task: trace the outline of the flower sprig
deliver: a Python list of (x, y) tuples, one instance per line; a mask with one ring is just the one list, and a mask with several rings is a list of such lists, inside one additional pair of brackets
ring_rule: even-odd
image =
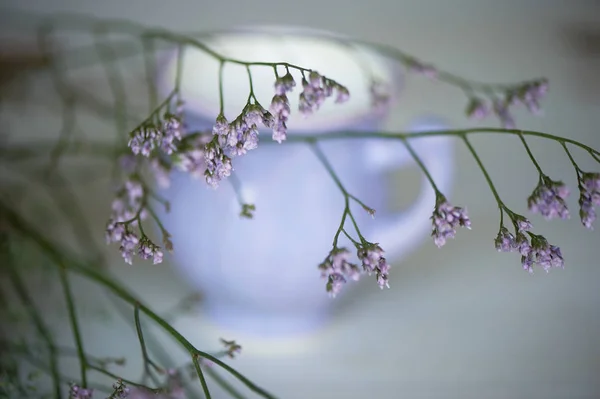
[(336, 94), (335, 103), (341, 103), (346, 102), (350, 95), (348, 89), (337, 82), (322, 75), (315, 71), (289, 64), (284, 65), (286, 72), (283, 76), (279, 76), (277, 69), (278, 63), (272, 64), (275, 76), (274, 87), (274, 94), (268, 111), (263, 107), (256, 98), (254, 94), (252, 75), (249, 65), (246, 65), (250, 87), (247, 103), (240, 114), (230, 122), (224, 114), (223, 83), (222, 69), (227, 61), (221, 61), (219, 78), (220, 98), (220, 112), (212, 129), (213, 139), (204, 147), (204, 157), (207, 161), (205, 175), (206, 181), (210, 186), (217, 188), (221, 180), (230, 176), (233, 170), (232, 158), (244, 155), (248, 152), (258, 147), (259, 137), (259, 128), (263, 127), (272, 130), (272, 140), (280, 144), (287, 139), (287, 124), (291, 111), (288, 95), (295, 89), (296, 83), (289, 69), (296, 69), (302, 73), (302, 91), (299, 95), (299, 112), (307, 117), (317, 111), (326, 99)]
[(155, 212), (148, 202), (152, 192), (135, 173), (117, 192), (117, 198), (113, 201), (112, 208), (113, 213), (107, 225), (105, 233), (107, 244), (118, 243), (121, 254), (126, 263), (132, 264), (135, 253), (142, 259), (153, 259), (154, 264), (162, 263), (164, 254), (160, 246), (154, 243), (144, 231), (142, 222), (150, 215), (156, 222), (160, 228), (163, 236), (163, 242), (167, 250), (171, 251), (173, 247), (168, 231), (163, 226)]
[[(388, 278), (390, 266), (384, 256), (384, 252), (378, 243), (373, 243), (367, 240), (362, 234), (350, 207), (351, 200), (357, 203), (373, 217), (376, 211), (365, 204), (359, 199), (347, 191), (324, 154), (315, 142), (311, 142), (311, 148), (319, 160), (323, 165), (343, 195), (345, 205), (340, 224), (334, 236), (332, 249), (318, 268), (321, 272), (321, 277), (327, 280), (326, 290), (331, 297), (335, 297), (341, 290), (347, 279), (358, 281), (362, 273), (375, 274), (378, 285), (382, 289), (389, 286)], [(357, 257), (362, 264), (362, 272), (356, 264), (349, 262), (350, 251), (344, 247), (339, 247), (338, 242), (342, 232), (353, 244), (356, 250)], [(345, 223), (349, 217), (359, 240), (354, 239), (345, 228)]]

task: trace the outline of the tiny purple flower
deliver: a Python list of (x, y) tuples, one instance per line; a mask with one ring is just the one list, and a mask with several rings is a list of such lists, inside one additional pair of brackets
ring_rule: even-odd
[(561, 181), (552, 181), (550, 178), (543, 176), (534, 190), (528, 199), (528, 207), (531, 212), (541, 214), (545, 219), (549, 220), (554, 218), (569, 219), (569, 212), (565, 200), (569, 195), (569, 190)]
[(440, 248), (444, 245), (449, 238), (454, 238), (458, 226), (470, 229), (471, 227), (471, 223), (466, 210), (462, 208), (452, 206), (443, 195), (438, 195), (434, 211), (430, 219), (432, 220), (432, 236), (436, 245)]
[(596, 219), (596, 215), (595, 206), (600, 206), (600, 173), (588, 173), (586, 172), (581, 175), (579, 186), (580, 194), (579, 202), (580, 208), (580, 212), (579, 212), (582, 223), (588, 229), (593, 230), (593, 224)]

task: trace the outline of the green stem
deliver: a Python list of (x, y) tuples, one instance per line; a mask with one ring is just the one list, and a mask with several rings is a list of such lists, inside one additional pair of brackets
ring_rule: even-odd
[(254, 88), (252, 74), (249, 65), (246, 65), (246, 69), (248, 77), (249, 83), (249, 85), (250, 91), (248, 100), (249, 102), (251, 98), (257, 99), (254, 97)]
[(149, 108), (151, 112), (155, 109), (158, 102), (158, 92), (155, 81), (157, 77), (156, 71), (154, 47), (152, 38), (142, 38), (142, 43), (144, 51), (145, 69), (146, 79), (148, 87), (149, 103)]
[[(148, 205), (144, 206), (148, 211), (159, 227), (163, 235), (168, 234), (168, 232), (160, 220), (160, 219), (152, 207)], [(140, 227), (141, 225), (141, 220), (137, 219), (139, 220)], [(141, 231), (141, 226), (140, 229)]]
[(600, 158), (597, 154), (592, 151), (594, 150), (588, 150), (588, 151), (592, 157), (593, 158), (598, 162), (600, 163)]
[(156, 377), (152, 373), (150, 369), (150, 365), (156, 367), (150, 359), (148, 355), (143, 333), (142, 327), (140, 321), (139, 312), (139, 308), (136, 304), (134, 307), (134, 318), (136, 330), (142, 353), (144, 364), (144, 376), (149, 376), (157, 386), (158, 384)]
[[(570, 144), (585, 150), (593, 156), (600, 155), (600, 151), (594, 149), (582, 143), (571, 139), (536, 131), (508, 130), (507, 129), (478, 127), (470, 129), (452, 130), (443, 130), (411, 133), (407, 132), (398, 132), (394, 133), (384, 132), (329, 132), (312, 135), (288, 135), (286, 142), (291, 144), (296, 143), (312, 143), (323, 141), (346, 139), (366, 139), (364, 138), (391, 140), (405, 139), (407, 140), (426, 137), (459, 136), (474, 134), (488, 134), (521, 135), (540, 137), (560, 143)], [(98, 141), (89, 141), (85, 143), (73, 143), (65, 150), (65, 154), (75, 156), (80, 152), (87, 156), (91, 156), (100, 158), (105, 157), (112, 159), (120, 153), (111, 145)], [(0, 148), (0, 154), (15, 161), (22, 157), (31, 158), (47, 155), (47, 145), (42, 142), (35, 144), (29, 144), (25, 147)], [(174, 91), (161, 105), (167, 104), (175, 93)], [(272, 145), (275, 141), (264, 141), (260, 145)], [(146, 119), (135, 128), (138, 129), (148, 120)]]
[(540, 175), (540, 176), (544, 176), (544, 174), (540, 166), (535, 158), (532, 153), (525, 139), (522, 134), (518, 134), (519, 137), (524, 146), (529, 157), (538, 171)]
[(489, 175), (480, 158), (471, 144), (465, 135), (463, 135), (462, 138), (469, 150), (473, 156), (484, 176), (494, 196), (496, 201), (502, 217), (504, 205)]
[[(362, 235), (354, 217), (350, 209), (349, 202), (349, 198), (354, 198), (345, 188), (325, 155), (318, 146), (315, 141), (309, 141), (310, 146), (313, 151), (334, 181), (337, 186), (343, 194), (345, 202), (345, 206), (344, 213), (341, 224), (334, 238), (334, 248), (336, 247), (339, 235), (344, 226), (345, 218), (347, 214), (350, 218), (361, 241), (366, 241)], [(359, 201), (362, 206), (365, 207), (363, 203)]]
[(341, 181), (333, 169), (331, 165), (325, 155), (320, 149), (315, 141), (316, 140), (307, 140), (309, 143), (311, 148), (319, 160), (323, 165), (327, 171), (334, 181), (337, 186), (345, 197), (349, 195), (348, 191), (346, 190)]
[(348, 201), (346, 198), (346, 205), (344, 209), (340, 224), (335, 235), (334, 234), (333, 247), (334, 249), (337, 248), (337, 245), (339, 237), (344, 228), (345, 222), (348, 212)]
[[(28, 293), (24, 283), (15, 269), (13, 264), (9, 260), (7, 269), (14, 288), (16, 292), (29, 314), (39, 334), (45, 342), (49, 353), (49, 371), (53, 382), (54, 398), (60, 399), (62, 396), (60, 385), (60, 378), (56, 348), (50, 332), (34, 303)], [(10, 251), (6, 252), (10, 255)]]
[[(308, 69), (284, 62), (271, 63), (263, 62), (249, 62), (227, 58), (211, 49), (199, 40), (195, 39), (209, 37), (221, 33), (231, 33), (231, 29), (214, 30), (199, 32), (189, 32), (185, 34), (176, 34), (163, 29), (149, 28), (141, 24), (132, 21), (120, 19), (102, 19), (74, 13), (61, 13), (45, 19), (51, 23), (61, 23), (66, 29), (87, 30), (90, 25), (101, 23), (110, 27), (111, 31), (137, 36), (142, 35), (149, 38), (156, 38), (171, 42), (190, 45), (197, 48), (216, 59), (243, 65), (285, 66), (301, 70), (309, 71)], [(466, 92), (477, 90), (485, 92), (504, 91), (513, 89), (522, 85), (527, 82), (508, 84), (490, 84), (469, 80), (450, 73), (438, 70), (437, 79), (460, 88)], [(371, 42), (364, 40), (345, 38), (333, 38), (338, 42), (353, 45), (360, 45), (375, 50), (383, 55), (406, 65), (412, 65), (418, 59), (389, 45)], [(322, 37), (327, 40), (333, 40), (330, 36), (317, 33), (303, 33), (307, 36)], [(20, 12), (22, 16), (40, 18), (35, 13), (25, 12)], [(124, 56), (130, 56), (125, 51)]]
[(561, 143), (561, 144), (564, 149), (577, 173), (578, 179), (578, 181), (580, 176), (579, 176), (582, 171), (579, 167), (577, 163), (576, 163), (567, 146), (565, 143)]
[(128, 385), (147, 389), (155, 393), (161, 392), (161, 389), (148, 387), (142, 384), (137, 383), (133, 381), (126, 379), (103, 368), (91, 364), (87, 366), (90, 369), (110, 377), (115, 380), (121, 380)]
[(100, 272), (97, 263), (84, 264), (67, 255), (66, 251), (58, 251), (58, 246), (49, 241), (31, 226), (9, 206), (0, 199), (0, 209), (4, 214), (8, 223), (19, 232), (30, 239), (55, 262), (62, 263), (72, 271), (86, 277), (104, 287), (123, 300), (133, 305), (137, 304), (139, 309), (169, 334), (184, 348), (192, 355), (196, 354), (211, 361), (231, 374), (252, 391), (265, 398), (275, 398), (274, 396), (256, 385), (243, 375), (219, 359), (205, 352), (200, 351), (168, 323), (149, 308), (143, 304), (123, 287)]
[(166, 98), (151, 111), (150, 115), (146, 118), (133, 129), (132, 132), (134, 132), (142, 127), (150, 120), (159, 113), (161, 109), (169, 104), (169, 103), (176, 94), (177, 93), (174, 89)]
[(416, 153), (413, 148), (409, 143), (406, 137), (402, 137), (401, 140), (406, 148), (409, 152), (412, 157), (418, 165), (429, 181), (436, 194), (437, 195), (441, 194), (428, 170), (420, 158)]
[[(397, 139), (412, 139), (426, 137), (461, 136), (469, 134), (490, 134), (494, 133), (498, 134), (519, 135), (542, 137), (548, 139), (561, 143), (569, 143), (584, 149), (589, 152), (600, 156), (600, 151), (594, 149), (577, 141), (570, 139), (546, 133), (536, 131), (496, 128), (477, 127), (477, 128), (450, 130), (436, 130), (420, 132), (399, 132), (395, 133), (381, 132), (345, 132), (345, 131), (321, 133), (313, 135), (289, 135), (286, 142), (312, 142), (334, 140), (352, 138), (356, 139), (373, 138), (396, 140)], [(266, 141), (262, 144), (273, 144), (274, 142), (270, 141)]]
[(183, 70), (185, 50), (185, 46), (180, 44), (178, 47), (177, 58), (177, 62), (175, 87), (175, 91), (180, 92), (182, 78), (183, 76)]
[[(37, 368), (51, 373), (51, 368), (43, 362), (38, 359), (34, 357), (29, 353), (25, 351), (19, 351), (19, 354), (29, 363), (33, 366)], [(88, 387), (96, 390), (109, 393), (113, 392), (113, 390), (105, 386), (93, 383), (89, 383)], [(69, 376), (59, 375), (59, 380), (65, 383), (71, 383), (76, 379)]]
[(359, 228), (357, 223), (351, 211), (349, 210), (348, 209), (348, 214), (354, 227), (356, 232), (358, 235), (360, 239), (363, 244), (367, 242), (365, 238), (362, 235)]
[(243, 206), (245, 203), (241, 190), (241, 182), (240, 180), (235, 173), (232, 172), (228, 178), (240, 207), (244, 207)]
[(212, 378), (215, 382), (231, 396), (237, 399), (245, 399), (245, 397), (239, 392), (230, 384), (214, 370), (210, 367), (206, 367), (204, 370), (208, 376)]
[(200, 356), (197, 354), (193, 354), (195, 355), (192, 355), (193, 362), (201, 384), (204, 393), (205, 399), (211, 399), (211, 397), (205, 378), (200, 365), (199, 360)]
[(224, 102), (223, 81), (223, 72), (225, 64), (225, 62), (221, 61), (219, 65), (219, 82), (218, 80), (219, 86), (219, 97), (220, 111), (219, 115), (224, 115)]
[(65, 296), (70, 321), (78, 353), (79, 363), (80, 363), (81, 383), (83, 388), (87, 388), (87, 372), (88, 362), (85, 355), (76, 313), (75, 308), (74, 301), (66, 269), (61, 260), (58, 262), (59, 275)]

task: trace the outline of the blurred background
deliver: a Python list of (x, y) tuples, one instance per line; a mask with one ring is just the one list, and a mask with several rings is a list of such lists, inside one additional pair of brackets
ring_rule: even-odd
[[(456, 140), (457, 174), (451, 202), (467, 206), (474, 227), (462, 232), (440, 251), (427, 239), (407, 258), (392, 261), (391, 290), (380, 291), (371, 281), (359, 284), (352, 294), (337, 301), (334, 319), (320, 331), (307, 336), (267, 340), (221, 329), (193, 310), (175, 320), (175, 326), (200, 349), (219, 350), (219, 337), (239, 340), (244, 351), (230, 363), (252, 380), (282, 398), (378, 397), (383, 398), (600, 398), (600, 266), (599, 231), (587, 232), (576, 217), (577, 194), (574, 190), (569, 201), (573, 216), (569, 221), (548, 221), (531, 216), (537, 231), (562, 248), (566, 269), (530, 275), (522, 270), (517, 255), (497, 253), (492, 246), (499, 222), (495, 202), (469, 152)], [(2, 4), (2, 54), (23, 49), (32, 41), (29, 33), (9, 11), (15, 8), (42, 13), (71, 12), (131, 20), (181, 31), (221, 29), (245, 25), (291, 25), (322, 29), (395, 46), (446, 71), (482, 82), (516, 82), (544, 76), (550, 80), (550, 95), (541, 103), (545, 113), (540, 118), (517, 112), (518, 127), (569, 137), (600, 149), (600, 79), (600, 1), (494, 1), (482, 0), (424, 1), (382, 0), (374, 2), (334, 1), (273, 2), (268, 0), (203, 2), (142, 0), (89, 2), (60, 0), (3, 0)], [(82, 281), (77, 286), (88, 352), (104, 356), (127, 356), (127, 371), (136, 376), (141, 363), (135, 335), (102, 291)], [(483, 158), (505, 202), (514, 210), (526, 213), (526, 199), (537, 183), (536, 173), (516, 137), (474, 136), (472, 141)], [(404, 130), (416, 116), (440, 117), (451, 127), (471, 126), (464, 116), (464, 95), (456, 88), (411, 75), (406, 77), (396, 108), (386, 123), (387, 130)], [(153, 307), (166, 314), (192, 289), (167, 260), (165, 265), (128, 267), (121, 262), (115, 247), (108, 247), (107, 254), (115, 259), (113, 272)], [(43, 97), (50, 86), (33, 83), (17, 102), (2, 105), (2, 122), (34, 136), (53, 124), (47, 117), (34, 118), (40, 111), (31, 99)], [(530, 144), (547, 174), (575, 188), (574, 172), (558, 144), (531, 138)], [(111, 197), (106, 180), (77, 185), (89, 218), (103, 227)], [(40, 301), (61, 342), (72, 342), (65, 311), (51, 306), (52, 298), (60, 298), (59, 291), (47, 286)], [(164, 335), (156, 333), (157, 345), (180, 365), (186, 359)], [(403, 176), (391, 179), (397, 201), (407, 201)], [(104, 83), (85, 76), (79, 78), (92, 91), (102, 91)], [(583, 153), (575, 152), (589, 170), (594, 166)], [(69, 375), (77, 376), (76, 363), (66, 365)], [(131, 88), (130, 98), (144, 95)], [(215, 387), (214, 397), (227, 397)]]

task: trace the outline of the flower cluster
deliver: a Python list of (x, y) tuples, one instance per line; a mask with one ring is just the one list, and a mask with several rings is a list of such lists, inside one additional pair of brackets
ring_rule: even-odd
[(430, 219), (432, 220), (432, 231), (431, 235), (434, 239), (435, 244), (440, 248), (446, 243), (447, 239), (455, 237), (457, 227), (465, 227), (470, 230), (471, 226), (471, 223), (466, 210), (462, 208), (451, 205), (442, 194), (438, 194), (434, 211)]
[(71, 386), (69, 399), (91, 399), (93, 394), (93, 389), (89, 389), (83, 388), (75, 384), (72, 384)]
[(167, 112), (160, 118), (154, 120), (151, 118), (143, 123), (140, 127), (131, 132), (128, 145), (135, 156), (139, 154), (149, 158), (156, 149), (157, 149), (169, 155), (177, 150), (177, 145), (183, 136), (183, 129), (182, 118), (179, 110), (179, 115), (172, 114)]
[(134, 232), (132, 228), (139, 227), (142, 220), (146, 218), (148, 213), (145, 206), (145, 199), (146, 195), (144, 187), (140, 181), (135, 179), (129, 179), (118, 192), (117, 197), (113, 202), (112, 207), (113, 212), (105, 231), (105, 235), (107, 244), (118, 243), (121, 254), (126, 263), (131, 264), (137, 249), (137, 254), (143, 259), (153, 259), (154, 265), (162, 262), (163, 254), (159, 247), (152, 242), (148, 237), (142, 234), (141, 238)]
[(410, 72), (418, 73), (426, 77), (433, 79), (437, 78), (439, 73), (437, 69), (433, 65), (427, 64), (415, 59), (407, 60), (407, 66)]
[(216, 136), (210, 143), (206, 144), (204, 151), (204, 159), (206, 167), (204, 174), (207, 184), (214, 188), (218, 187), (220, 181), (226, 177), (230, 176), (233, 169), (232, 167), (231, 158), (224, 153), (223, 149), (219, 144), (219, 136)]
[(538, 213), (548, 220), (555, 218), (568, 219), (569, 217), (569, 212), (565, 200), (569, 195), (569, 190), (561, 181), (554, 181), (546, 176), (541, 176), (538, 184), (532, 193), (528, 198), (528, 206), (530, 211), (534, 213)]
[(308, 81), (303, 75), (302, 84), (303, 89), (299, 99), (299, 111), (307, 116), (319, 109), (326, 99), (336, 93), (336, 103), (343, 103), (349, 99), (349, 91), (343, 86), (334, 81), (323, 76), (315, 71), (311, 71), (308, 77)]
[(472, 97), (469, 102), (466, 108), (466, 113), (468, 117), (475, 119), (482, 119), (487, 117), (493, 113), (499, 118), (503, 127), (507, 129), (515, 129), (515, 121), (510, 108), (519, 105), (524, 105), (532, 114), (540, 114), (540, 101), (544, 97), (548, 90), (548, 80), (544, 78), (517, 86), (504, 91), (502, 98), (493, 97), (489, 102), (479, 97)]
[(229, 341), (222, 338), (220, 338), (220, 342), (225, 346), (225, 354), (229, 357), (233, 359), (235, 356), (240, 354), (241, 352), (242, 347), (233, 340)]
[(321, 277), (327, 279), (326, 289), (330, 296), (334, 297), (339, 293), (346, 282), (346, 278), (358, 281), (360, 277), (360, 270), (357, 265), (349, 262), (351, 252), (345, 248), (334, 248), (325, 259), (318, 267), (321, 272)]
[(129, 396), (131, 392), (131, 391), (120, 379), (114, 383), (112, 387), (114, 391), (113, 392), (109, 398), (110, 399), (123, 399), (131, 397)]
[(547, 272), (553, 267), (564, 267), (564, 261), (560, 249), (556, 246), (549, 244), (545, 237), (531, 233), (530, 231), (533, 227), (531, 223), (523, 216), (511, 213), (511, 217), (515, 226), (516, 232), (516, 236), (509, 232), (507, 228), (502, 226), (495, 240), (495, 247), (500, 252), (519, 252), (521, 256), (521, 263), (524, 269), (532, 274), (533, 266), (537, 264)]
[(600, 173), (583, 173), (580, 179), (579, 187), (580, 193), (579, 203), (580, 207), (580, 217), (584, 226), (589, 229), (593, 229), (592, 225), (596, 218), (595, 206), (600, 206)]
[(390, 103), (391, 98), (390, 89), (389, 85), (379, 80), (372, 80), (369, 87), (371, 103), (371, 108), (378, 114), (383, 114), (387, 110)]
[(355, 281), (359, 280), (362, 272), (369, 274), (375, 273), (377, 278), (378, 285), (383, 289), (385, 287), (389, 288), (388, 277), (390, 266), (383, 255), (384, 252), (378, 244), (369, 243), (365, 242), (364, 244), (356, 244), (357, 248), (357, 256), (362, 264), (362, 270), (355, 264), (349, 261), (351, 252), (346, 248), (339, 248), (335, 247), (318, 267), (321, 272), (321, 277), (327, 279), (326, 290), (331, 297), (335, 297), (341, 290), (344, 284), (350, 279)]
[(179, 151), (173, 156), (173, 165), (183, 172), (189, 173), (192, 177), (197, 178), (205, 176), (206, 166), (205, 157), (206, 145), (210, 143), (213, 137), (211, 132), (200, 132), (192, 135), (188, 135), (182, 140)]
[[(287, 124), (291, 111), (288, 95), (295, 88), (296, 82), (289, 71), (283, 76), (277, 77), (274, 84), (275, 94), (271, 101), (269, 110), (264, 109), (252, 94), (249, 101), (240, 114), (230, 123), (223, 114), (218, 115), (212, 130), (214, 138), (204, 146), (203, 157), (206, 167), (204, 174), (208, 184), (214, 188), (218, 187), (219, 182), (230, 175), (232, 171), (232, 158), (243, 155), (249, 151), (257, 148), (259, 140), (259, 128), (263, 126), (272, 130), (272, 139), (280, 144), (287, 138)], [(313, 70), (308, 75), (308, 81), (304, 76), (302, 80), (303, 90), (299, 97), (299, 111), (305, 115), (309, 115), (318, 109), (326, 99), (336, 93), (336, 103), (343, 103), (350, 97), (347, 88)], [(200, 159), (200, 152), (192, 159), (196, 161)], [(190, 162), (193, 166), (199, 162)]]
[(368, 275), (375, 273), (379, 287), (382, 289), (385, 287), (389, 288), (388, 277), (390, 266), (387, 262), (386, 258), (383, 255), (384, 251), (378, 244), (366, 243), (357, 248), (357, 254), (359, 259), (362, 263), (363, 269)]
[(543, 236), (531, 234), (531, 242), (524, 239), (519, 242), (519, 251), (522, 256), (521, 262), (524, 269), (531, 273), (533, 272), (533, 265), (536, 264), (543, 268), (547, 272), (553, 267), (564, 267), (564, 260), (559, 247), (550, 244)]

